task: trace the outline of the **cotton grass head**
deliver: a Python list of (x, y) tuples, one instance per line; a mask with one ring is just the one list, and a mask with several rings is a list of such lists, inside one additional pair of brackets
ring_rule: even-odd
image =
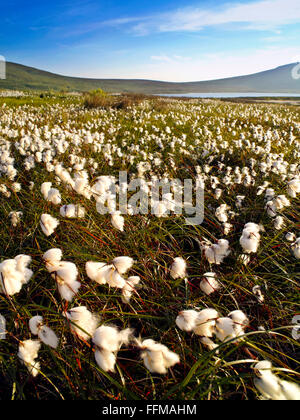
[(254, 367), (254, 370), (257, 376), (257, 378), (253, 381), (256, 387), (262, 395), (262, 398), (268, 400), (286, 401), (289, 400), (300, 400), (300, 388), (297, 384), (280, 379), (276, 374), (272, 372), (273, 367), (271, 362), (265, 360), (257, 363)]
[(190, 332), (194, 330), (198, 316), (198, 312), (194, 310), (184, 310), (179, 313), (176, 319), (176, 323), (177, 327), (183, 331), (185, 331)]
[(31, 261), (31, 257), (24, 255), (20, 255), (12, 259), (3, 261), (0, 265), (0, 289), (1, 293), (11, 296), (16, 294), (20, 292), (23, 285), (27, 284), (33, 275), (33, 271), (27, 268)]
[(50, 215), (48, 214), (44, 214), (41, 216), (40, 225), (43, 232), (46, 236), (50, 236), (52, 235), (59, 224), (59, 221)]
[(185, 260), (181, 257), (176, 257), (173, 261), (170, 271), (170, 274), (173, 279), (183, 278), (186, 277), (187, 274), (186, 269), (186, 264)]
[(70, 322), (70, 328), (72, 332), (76, 334), (81, 338), (86, 341), (92, 338), (96, 330), (99, 323), (100, 318), (98, 315), (94, 314), (88, 310), (85, 306), (78, 306), (80, 307), (75, 307), (69, 310), (65, 315)]
[(162, 374), (166, 374), (169, 368), (173, 367), (175, 364), (180, 363), (180, 359), (177, 354), (171, 351), (165, 346), (151, 339), (147, 339), (139, 343), (140, 348), (142, 349), (141, 356), (144, 362), (145, 366), (150, 372), (155, 373)]
[(44, 324), (44, 321), (42, 316), (35, 316), (29, 320), (29, 326), (32, 333), (32, 334), (37, 335), (42, 342), (47, 345), (55, 349), (58, 347), (59, 340), (57, 336), (48, 326)]
[(30, 374), (34, 377), (38, 375), (40, 369), (40, 365), (38, 361), (36, 360), (41, 346), (41, 342), (38, 340), (26, 340), (21, 342), (20, 342), (19, 346), (18, 355), (19, 358), (22, 362), (27, 368)]
[(203, 276), (203, 279), (200, 283), (200, 289), (208, 296), (215, 292), (219, 290), (221, 286), (220, 283), (216, 278), (216, 274), (211, 272), (207, 273), (206, 272)]
[(113, 326), (99, 326), (95, 331), (93, 337), (93, 342), (96, 347), (95, 352), (95, 357), (96, 361), (100, 368), (107, 372), (108, 371), (114, 372), (115, 368), (116, 358), (117, 353), (123, 345), (128, 345), (131, 340), (133, 336), (133, 330), (129, 328), (120, 331), (117, 327)]

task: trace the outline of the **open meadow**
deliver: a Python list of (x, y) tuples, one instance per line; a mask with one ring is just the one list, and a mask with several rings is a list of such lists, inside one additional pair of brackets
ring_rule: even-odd
[[(254, 103), (232, 103), (216, 100), (122, 97), (92, 105), (79, 96), (29, 94), (18, 98), (0, 97), (0, 399), (181, 400), (211, 400), (300, 399), (300, 282), (300, 107), (282, 104)], [(183, 214), (175, 211), (184, 191), (183, 180), (192, 180), (194, 192), (204, 188), (204, 219), (202, 223), (187, 223), (187, 214), (195, 204), (186, 197), (182, 200)], [(153, 180), (161, 180), (171, 191), (163, 190), (159, 201), (154, 199)], [(142, 199), (134, 201), (135, 190), (126, 187), (134, 181), (139, 185)], [(128, 191), (128, 199), (120, 210), (116, 198)], [(147, 196), (152, 200), (152, 210), (140, 211)], [(127, 182), (119, 182), (119, 172), (127, 174)]]

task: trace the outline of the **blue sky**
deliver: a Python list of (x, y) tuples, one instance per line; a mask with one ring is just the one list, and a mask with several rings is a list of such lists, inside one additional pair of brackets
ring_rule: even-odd
[(206, 80), (243, 74), (249, 74), (300, 60), (300, 0), (208, 0), (162, 1), (112, 0), (72, 0), (33, 1), (10, 0), (1, 4), (0, 29), (0, 53), (8, 60), (66, 75), (100, 78), (142, 78), (160, 80), (183, 81)]

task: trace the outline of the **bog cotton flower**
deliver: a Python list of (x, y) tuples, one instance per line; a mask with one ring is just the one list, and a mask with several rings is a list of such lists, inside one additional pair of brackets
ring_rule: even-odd
[(207, 308), (199, 312), (196, 322), (196, 324), (193, 330), (195, 334), (203, 337), (207, 337), (209, 338), (213, 337), (215, 331), (216, 321), (219, 317), (219, 313), (215, 310), (211, 308)]
[(23, 285), (28, 283), (31, 278), (33, 274), (32, 270), (28, 269), (28, 266), (31, 262), (31, 257), (24, 255), (20, 255), (12, 259), (3, 261), (0, 265), (0, 292), (10, 296), (19, 293)]
[(79, 205), (69, 204), (70, 205), (65, 205), (60, 208), (60, 214), (62, 217), (71, 218), (83, 218), (85, 215), (85, 208)]
[(249, 255), (245, 254), (241, 254), (238, 258), (238, 261), (242, 264), (246, 266), (250, 263), (251, 259)]
[(293, 198), (296, 198), (297, 194), (300, 193), (300, 178), (296, 178), (288, 182), (288, 189), (287, 191), (289, 196)]
[(261, 290), (261, 287), (258, 285), (257, 285), (253, 287), (252, 292), (256, 297), (258, 301), (258, 302), (262, 304), (263, 303), (265, 299), (263, 294)]
[(220, 289), (221, 286), (219, 282), (216, 278), (216, 274), (211, 272), (207, 273), (206, 272), (203, 276), (203, 280), (200, 283), (200, 287), (203, 292), (207, 295), (209, 295)]
[(38, 350), (39, 352), (41, 346), (41, 342), (38, 340), (28, 340), (24, 341), (19, 344), (18, 357), (27, 368), (30, 374), (31, 373), (35, 378), (39, 372), (40, 368), (40, 364), (36, 360), (38, 356)]
[(70, 302), (72, 301), (74, 296), (78, 293), (79, 288), (81, 287), (81, 283), (77, 281), (78, 273), (77, 266), (73, 263), (59, 260), (63, 257), (60, 249), (51, 249), (44, 254), (43, 258), (46, 264), (47, 269), (57, 284), (58, 290), (62, 298)]
[(133, 330), (129, 328), (121, 331), (114, 326), (99, 326), (95, 331), (93, 337), (93, 342), (95, 345), (95, 357), (96, 361), (100, 368), (107, 372), (109, 371), (113, 372), (115, 368), (116, 359), (116, 355), (119, 350), (124, 344), (128, 345), (131, 339), (133, 334)]
[(261, 236), (259, 232), (262, 230), (262, 227), (254, 223), (250, 223), (246, 224), (243, 231), (242, 236), (240, 239), (240, 243), (245, 253), (249, 254), (252, 253), (256, 253), (260, 244)]
[(9, 218), (10, 216), (12, 226), (15, 227), (20, 223), (21, 219), (23, 216), (23, 212), (19, 211), (20, 212), (14, 211), (9, 213)]
[(86, 263), (86, 270), (87, 274), (90, 279), (95, 281), (100, 285), (107, 284), (111, 287), (114, 287), (122, 289), (126, 286), (126, 280), (120, 274), (125, 274), (127, 270), (131, 267), (133, 263), (133, 259), (129, 257), (118, 257), (114, 259), (112, 264), (101, 263), (91, 262), (91, 261)]
[(198, 312), (194, 310), (184, 310), (179, 313), (176, 319), (176, 324), (178, 328), (184, 331), (190, 332), (194, 330), (199, 313), (200, 312)]
[(72, 301), (74, 296), (78, 293), (79, 288), (81, 287), (81, 283), (77, 281), (78, 272), (77, 268), (74, 264), (70, 262), (66, 262), (62, 261), (56, 266), (52, 267), (50, 271), (52, 276), (56, 281), (59, 292), (62, 298), (70, 302)]
[(42, 316), (33, 316), (29, 321), (29, 326), (32, 333), (32, 334), (37, 335), (42, 342), (51, 347), (55, 349), (57, 348), (59, 342), (58, 338), (54, 332), (48, 326), (44, 324), (44, 321)]
[(202, 248), (204, 250), (205, 256), (209, 262), (209, 263), (214, 264), (220, 265), (224, 260), (231, 252), (229, 248), (229, 243), (227, 240), (221, 239), (222, 240), (218, 240), (217, 244), (210, 245), (206, 244), (203, 245)]
[(280, 379), (277, 375), (272, 372), (272, 363), (266, 360), (258, 363), (254, 367), (257, 377), (254, 381), (256, 387), (260, 392), (264, 399), (273, 400), (300, 400), (300, 388), (297, 384), (287, 381)]
[(295, 257), (298, 259), (300, 259), (300, 237), (292, 244), (291, 248), (293, 252)]
[(216, 336), (221, 342), (226, 341), (231, 339), (235, 337), (234, 324), (233, 320), (232, 319), (228, 317), (223, 317), (225, 318), (219, 318), (216, 322)]
[(119, 274), (124, 274), (133, 266), (134, 262), (134, 260), (130, 257), (124, 256), (120, 256), (122, 257), (117, 257), (113, 259), (112, 263), (117, 270)]
[(43, 258), (44, 262), (45, 262), (47, 269), (54, 265), (56, 265), (61, 261), (62, 257), (62, 250), (57, 248), (53, 248), (44, 253)]
[(170, 274), (173, 279), (183, 278), (186, 277), (186, 263), (184, 259), (180, 257), (176, 257), (173, 261), (170, 271)]
[(111, 265), (107, 265), (106, 263), (96, 262), (95, 262), (90, 261), (86, 263), (86, 272), (88, 276), (90, 279), (95, 281), (99, 284), (102, 285), (107, 283), (108, 276), (112, 267)]
[(115, 228), (122, 232), (124, 231), (124, 225), (125, 221), (123, 216), (122, 216), (120, 211), (117, 211), (113, 213), (111, 218), (111, 222), (114, 228)]
[(175, 353), (171, 351), (165, 346), (151, 339), (147, 339), (143, 341), (140, 341), (138, 345), (142, 350), (141, 356), (147, 369), (153, 373), (166, 374), (168, 369), (180, 362), (179, 356)]
[(290, 232), (288, 232), (285, 237), (287, 241), (292, 242), (294, 242), (296, 239), (296, 235), (294, 233)]
[(77, 334), (81, 338), (87, 341), (93, 336), (99, 323), (99, 316), (90, 312), (85, 306), (81, 306), (70, 309), (66, 314), (66, 318), (70, 321), (70, 327), (71, 331)]
[(54, 204), (55, 205), (57, 205), (61, 203), (61, 197), (60, 193), (57, 189), (53, 188), (52, 187), (52, 183), (50, 182), (44, 182), (41, 186), (41, 192), (45, 200), (46, 200)]
[(283, 217), (281, 216), (277, 216), (274, 220), (274, 227), (276, 230), (280, 230), (285, 226), (285, 222)]
[(59, 224), (59, 221), (50, 215), (48, 214), (44, 214), (41, 216), (40, 225), (41, 226), (43, 233), (47, 236), (49, 236), (53, 234), (56, 228)]
[(135, 291), (135, 287), (140, 283), (140, 277), (138, 276), (130, 276), (126, 281), (125, 285), (122, 289), (122, 299), (123, 303), (129, 303), (132, 295)]

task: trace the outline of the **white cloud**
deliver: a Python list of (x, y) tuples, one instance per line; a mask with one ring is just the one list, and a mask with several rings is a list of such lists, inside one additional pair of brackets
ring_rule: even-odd
[(191, 60), (191, 57), (185, 57), (178, 55), (169, 56), (164, 54), (160, 54), (162, 55), (155, 55), (151, 56), (151, 60), (155, 61), (172, 63), (183, 62), (187, 62), (187, 61)]
[(187, 31), (192, 32), (199, 31), (206, 27), (224, 25), (240, 24), (242, 28), (256, 30), (276, 30), (281, 26), (300, 22), (300, 0), (260, 0), (243, 4), (228, 4), (222, 7), (210, 9), (189, 7), (176, 10), (167, 13), (138, 18), (137, 17), (121, 19), (105, 22), (108, 25), (120, 25), (133, 23), (131, 30), (138, 35), (145, 35), (152, 32), (170, 32)]
[(168, 62), (172, 61), (171, 58), (165, 55), (161, 55), (157, 56), (151, 56), (151, 60), (157, 61)]

